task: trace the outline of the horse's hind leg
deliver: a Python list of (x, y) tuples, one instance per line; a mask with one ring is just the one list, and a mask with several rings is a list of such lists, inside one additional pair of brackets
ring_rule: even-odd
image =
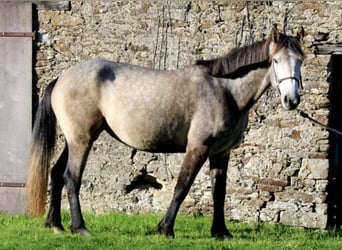
[[(79, 114), (69, 114), (64, 110), (64, 115), (60, 113), (59, 123), (66, 139), (68, 151), (68, 156), (67, 165), (63, 175), (64, 183), (66, 187), (72, 220), (71, 231), (77, 233), (85, 235), (89, 235), (89, 233), (85, 226), (80, 206), (79, 195), (81, 184), (81, 179), (92, 144), (103, 130), (103, 118), (101, 114), (95, 110), (94, 112), (84, 112), (88, 109), (84, 110), (78, 110)], [(88, 110), (90, 110), (89, 106)], [(77, 110), (75, 109), (71, 111)]]
[(66, 145), (60, 157), (51, 171), (51, 189), (50, 206), (47, 219), (45, 223), (45, 227), (50, 227), (54, 229), (56, 233), (59, 232), (64, 231), (61, 221), (61, 197), (62, 191), (64, 184), (63, 175), (65, 171), (67, 163), (68, 157), (68, 148)]
[(205, 146), (199, 146), (194, 148), (187, 151), (179, 174), (172, 201), (165, 215), (158, 225), (158, 230), (161, 234), (163, 232), (167, 236), (174, 237), (174, 230), (173, 230), (176, 217), (180, 206), (183, 201), (188, 193), (193, 182), (195, 178), (201, 167), (207, 158), (208, 152), (208, 148)]
[(220, 154), (218, 155), (214, 155), (209, 157), (210, 167), (210, 173), (212, 184), (212, 191), (214, 203), (214, 207), (213, 222), (212, 226), (211, 231), (212, 236), (219, 239), (228, 239), (233, 237), (229, 232), (225, 224), (224, 210), (224, 206), (226, 190), (226, 182), (227, 170), (229, 158), (229, 154)]
[(80, 203), (79, 198), (79, 193), (81, 185), (81, 180), (82, 176), (85, 166), (88, 155), (93, 141), (89, 139), (89, 141), (80, 142), (76, 143), (68, 143), (69, 150), (69, 154), (67, 166), (66, 170), (64, 174), (64, 180), (67, 190), (68, 197), (72, 219), (72, 224), (70, 228), (71, 232), (80, 234), (85, 235), (90, 235), (89, 231), (86, 229), (84, 220), (81, 211)]

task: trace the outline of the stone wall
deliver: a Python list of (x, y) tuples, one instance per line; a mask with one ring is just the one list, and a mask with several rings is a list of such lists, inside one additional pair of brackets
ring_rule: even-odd
[[(35, 44), (35, 65), (37, 96), (42, 94), (48, 82), (76, 63), (92, 58), (102, 58), (161, 69), (176, 69), (192, 64), (198, 59), (219, 57), (234, 47), (252, 43), (266, 37), (274, 23), (289, 33), (295, 33), (301, 25), (305, 28), (304, 48), (306, 56), (302, 69), (304, 87), (300, 108), (324, 123), (328, 124), (329, 102), (328, 66), (330, 55), (318, 56), (314, 54), (315, 44), (342, 43), (341, 19), (342, 7), (340, 2), (311, 2), (253, 1), (102, 1), (71, 1), (71, 8), (67, 10), (38, 9), (36, 20), (38, 39)], [(243, 144), (232, 152), (227, 180), (226, 215), (229, 220), (276, 222), (315, 228), (325, 228), (327, 224), (327, 191), (329, 168), (328, 151), (329, 145), (328, 132), (301, 117), (297, 111), (283, 111), (276, 91), (270, 89), (250, 111), (250, 121)], [(164, 211), (169, 204), (183, 155), (179, 154), (154, 154), (143, 152), (135, 152), (104, 134), (94, 144), (83, 179), (81, 199), (83, 209), (97, 213), (108, 211), (122, 211), (127, 213)], [(181, 209), (184, 213), (203, 214), (212, 214), (211, 185), (207, 163), (202, 169)], [(67, 201), (64, 196), (63, 206), (68, 207)]]

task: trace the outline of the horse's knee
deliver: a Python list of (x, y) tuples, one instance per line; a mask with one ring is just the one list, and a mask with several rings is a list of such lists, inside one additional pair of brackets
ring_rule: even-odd
[(210, 170), (210, 175), (211, 179), (215, 179), (222, 176), (226, 175), (226, 171), (225, 171), (222, 169), (215, 168)]
[(76, 183), (69, 170), (68, 171), (67, 169), (63, 175), (64, 182), (66, 186), (67, 192), (70, 193), (75, 192), (76, 188)]

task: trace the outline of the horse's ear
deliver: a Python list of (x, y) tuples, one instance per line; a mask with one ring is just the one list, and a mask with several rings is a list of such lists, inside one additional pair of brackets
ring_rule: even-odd
[(302, 42), (304, 37), (304, 29), (302, 26), (297, 33), (297, 38), (299, 42)]
[(274, 24), (271, 32), (271, 41), (274, 42), (278, 42), (279, 40), (280, 35), (278, 29), (277, 30), (277, 26), (278, 25)]

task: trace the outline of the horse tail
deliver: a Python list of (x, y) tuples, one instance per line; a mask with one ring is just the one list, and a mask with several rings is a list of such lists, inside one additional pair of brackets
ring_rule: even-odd
[(47, 87), (44, 95), (38, 107), (35, 118), (32, 135), (32, 140), (29, 164), (29, 173), (26, 188), (27, 186), (26, 210), (27, 214), (33, 216), (40, 216), (44, 214), (47, 195), (48, 175), (50, 159), (52, 155), (56, 140), (56, 117), (52, 109), (51, 102), (51, 97), (52, 91), (55, 86), (58, 78), (50, 83)]

